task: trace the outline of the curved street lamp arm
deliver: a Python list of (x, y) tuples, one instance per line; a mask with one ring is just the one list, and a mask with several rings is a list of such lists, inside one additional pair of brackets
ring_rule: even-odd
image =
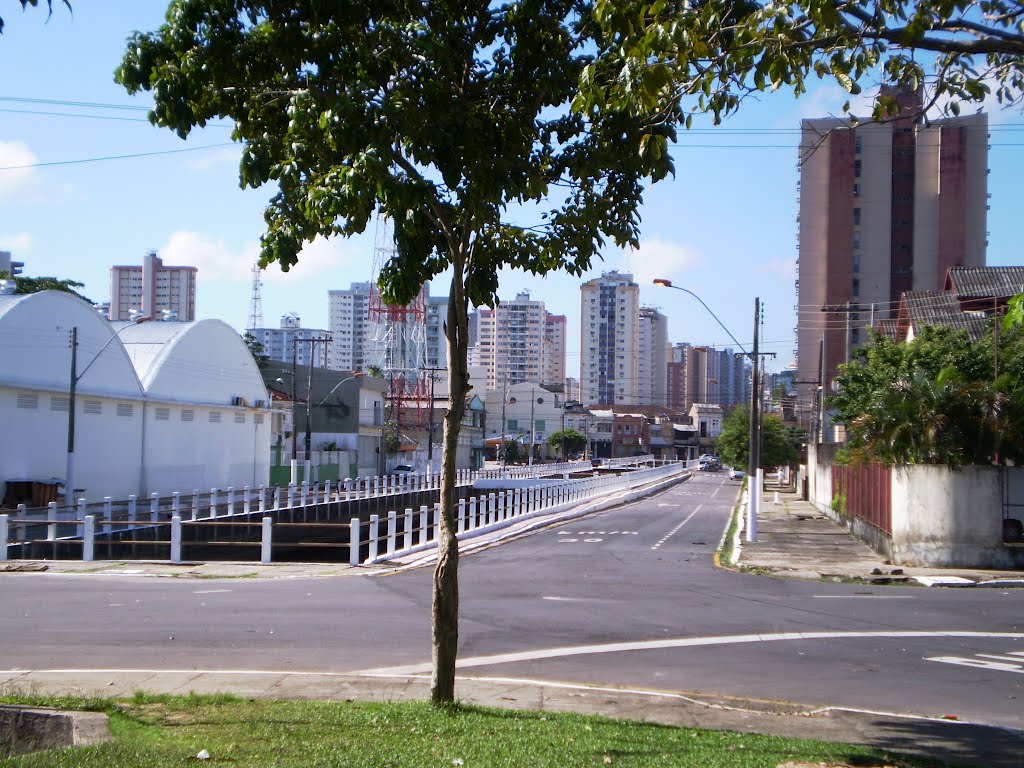
[(698, 295), (688, 289), (678, 286), (673, 285), (671, 281), (659, 278), (653, 281), (655, 285), (671, 288), (687, 293), (697, 300), (714, 319), (740, 349), (746, 357), (750, 357), (750, 353), (747, 352), (742, 345), (722, 322), (718, 317)]

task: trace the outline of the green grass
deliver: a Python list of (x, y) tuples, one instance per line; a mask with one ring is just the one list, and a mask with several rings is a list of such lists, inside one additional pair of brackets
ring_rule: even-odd
[(719, 553), (719, 560), (720, 564), (726, 567), (733, 567), (731, 560), (733, 555), (735, 536), (740, 523), (740, 505), (735, 505), (732, 511), (730, 522), (723, 544), (722, 548)]
[[(136, 696), (130, 699), (82, 699), (21, 696), (0, 697), (0, 702), (104, 711), (109, 715), (113, 741), (102, 746), (47, 751), (0, 760), (1, 768), (164, 768), (178, 766), (278, 768), (363, 767), (458, 768), (562, 768), (608, 766), (656, 768), (661, 766), (771, 768), (790, 761), (861, 766), (923, 766), (939, 764), (899, 759), (862, 747), (734, 733), (696, 730), (578, 715), (515, 711), (468, 706), (434, 708), (426, 703), (313, 702), (249, 700), (226, 696)], [(207, 761), (195, 759), (203, 748), (211, 755)]]

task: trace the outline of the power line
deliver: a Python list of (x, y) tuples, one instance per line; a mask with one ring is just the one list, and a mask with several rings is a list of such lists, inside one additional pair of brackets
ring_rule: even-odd
[(177, 149), (153, 151), (121, 155), (56, 161), (41, 162), (12, 166), (0, 166), (0, 171), (18, 170), (32, 168), (80, 164), (154, 156), (200, 151), (208, 149), (235, 146), (232, 142)]

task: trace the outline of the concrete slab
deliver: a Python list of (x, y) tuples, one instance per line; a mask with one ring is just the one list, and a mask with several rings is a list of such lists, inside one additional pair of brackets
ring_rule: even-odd
[(974, 587), (977, 583), (973, 580), (956, 576), (938, 576), (916, 575), (913, 580), (927, 587)]
[(111, 739), (107, 714), (92, 712), (68, 711), (45, 708), (25, 707), (10, 705), (0, 705), (0, 755), (17, 755), (41, 750), (100, 744)]
[(1024, 578), (1018, 579), (997, 579), (980, 581), (975, 584), (979, 587), (998, 588), (1024, 588)]

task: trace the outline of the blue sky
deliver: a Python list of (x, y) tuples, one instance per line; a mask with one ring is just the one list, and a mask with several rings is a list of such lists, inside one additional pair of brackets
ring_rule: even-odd
[[(57, 2), (47, 23), (45, 7), (22, 13), (17, 2), (0, 5), (6, 26), (0, 44), (0, 248), (11, 251), (28, 274), (73, 278), (86, 284), (83, 293), (98, 302), (109, 299), (109, 267), (116, 264), (139, 264), (147, 250), (156, 249), (168, 264), (198, 266), (198, 314), (244, 329), (249, 312), (252, 268), (263, 226), (262, 208), (274, 189), (240, 190), (236, 176), (240, 145), (231, 145), (227, 126), (209, 126), (184, 141), (144, 120), (149, 94), (131, 98), (112, 79), (128, 37), (135, 30), (152, 31), (162, 22), (166, 0), (76, 0), (73, 15)], [(647, 191), (640, 248), (636, 253), (609, 248), (584, 280), (613, 269), (634, 273), (645, 305), (660, 307), (668, 317), (671, 341), (730, 346), (731, 342), (712, 317), (690, 296), (651, 285), (654, 277), (666, 277), (698, 294), (745, 347), (752, 337), (754, 296), (760, 296), (764, 307), (763, 349), (778, 353), (772, 370), (791, 363), (794, 350), (797, 150), (800, 119), (838, 113), (847, 97), (834, 85), (822, 84), (798, 100), (787, 92), (764, 95), (718, 128), (697, 122), (673, 150), (678, 176)], [(372, 278), (373, 231), (359, 238), (315, 243), (304, 251), (299, 264), (286, 275), (272, 267), (263, 274), (263, 324), (276, 327), (281, 315), (295, 310), (306, 327), (327, 327), (327, 290)], [(989, 265), (1021, 264), (1013, 221), (1020, 208), (1019, 180), (1024, 172), (1024, 117), (1015, 112), (991, 113)], [(568, 374), (578, 375), (580, 280), (559, 274), (543, 278), (511, 271), (502, 278), (500, 296), (508, 300), (524, 289), (545, 302), (549, 311), (568, 316)], [(433, 295), (447, 293), (446, 279), (433, 282)]]

